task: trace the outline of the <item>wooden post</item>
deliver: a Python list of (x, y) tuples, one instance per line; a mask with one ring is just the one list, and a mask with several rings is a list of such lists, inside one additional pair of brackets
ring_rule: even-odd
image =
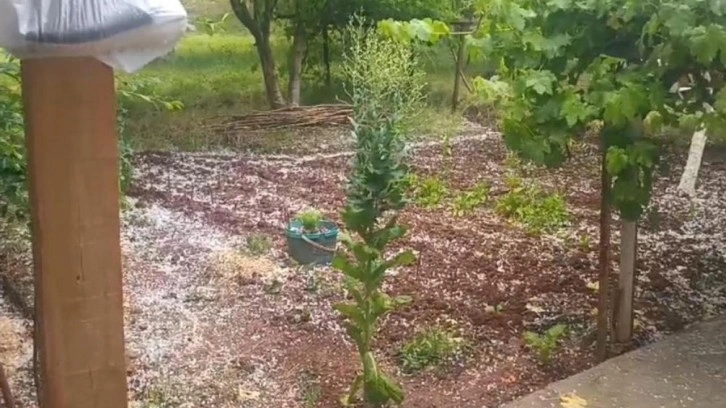
[(707, 140), (707, 136), (706, 129), (703, 128), (698, 130), (693, 134), (686, 165), (679, 183), (678, 189), (691, 197), (696, 195), (696, 187), (698, 175), (702, 161), (702, 157), (704, 152)]
[(637, 222), (633, 221), (621, 220), (621, 238), (620, 269), (618, 289), (616, 300), (614, 307), (615, 340), (619, 342), (627, 342), (631, 340), (633, 332), (634, 312), (633, 304), (634, 296), (635, 265), (636, 261), (637, 245)]
[(127, 392), (124, 350), (119, 208), (118, 148), (114, 78), (111, 68), (92, 58), (53, 58), (22, 61), (22, 80), (28, 153), (35, 279), (36, 342), (40, 385), (39, 396), (41, 408), (127, 408)]
[(610, 285), (609, 286), (610, 263), (610, 241), (611, 229), (610, 224), (611, 220), (610, 191), (611, 178), (607, 170), (607, 149), (603, 140), (601, 148), (601, 197), (600, 220), (599, 263), (599, 290), (598, 307), (596, 357), (598, 362), (606, 361), (608, 354), (608, 340), (609, 326), (608, 322)]

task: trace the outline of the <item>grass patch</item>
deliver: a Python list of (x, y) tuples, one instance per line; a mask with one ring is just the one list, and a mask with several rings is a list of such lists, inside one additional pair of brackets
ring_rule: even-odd
[(444, 180), (436, 176), (432, 176), (421, 178), (415, 174), (410, 174), (408, 178), (409, 187), (409, 191), (412, 196), (415, 203), (425, 208), (430, 209), (438, 207), (449, 195), (449, 189)]
[(453, 212), (455, 216), (460, 217), (466, 216), (472, 213), (472, 212), (486, 204), (489, 198), (490, 188), (489, 184), (479, 184), (469, 191), (462, 192), (453, 199)]
[(413, 339), (404, 345), (401, 351), (401, 362), (403, 369), (407, 372), (412, 373), (422, 371), (426, 369), (440, 367), (448, 363), (451, 363), (459, 359), (464, 355), (465, 343), (461, 337), (457, 337), (453, 332), (438, 328), (433, 328), (417, 334)]
[(264, 235), (260, 234), (253, 234), (246, 238), (246, 248), (247, 252), (253, 255), (258, 256), (266, 255), (271, 250), (273, 245), (272, 240), (268, 237)]
[[(138, 150), (167, 150), (200, 151), (237, 146), (209, 129), (209, 125), (220, 117), (267, 109), (267, 103), (260, 65), (253, 38), (244, 30), (233, 15), (225, 21), (222, 31), (211, 36), (201, 32), (203, 27), (198, 27), (198, 32), (188, 34), (181, 40), (174, 53), (166, 58), (157, 60), (134, 76), (140, 80), (158, 79), (148, 91), (162, 99), (180, 101), (184, 106), (183, 111), (169, 112), (154, 110), (141, 103), (130, 104), (128, 108), (128, 132), (132, 146)], [(427, 136), (445, 136), (449, 133), (458, 133), (462, 123), (461, 115), (449, 113), (450, 95), (453, 79), (453, 65), (443, 49), (423, 58), (426, 74), (428, 104), (410, 126), (414, 137)], [(326, 86), (321, 64), (310, 64), (303, 77), (302, 102), (307, 105), (336, 102), (347, 99), (341, 71), (341, 57), (333, 54), (332, 84)], [(272, 43), (283, 90), (287, 89), (287, 54), (290, 41), (276, 28)], [(217, 10), (216, 5), (203, 17), (212, 19), (220, 17), (227, 4)], [(319, 58), (315, 54), (321, 51), (314, 47), (310, 51), (312, 62)], [(250, 146), (264, 153), (270, 150), (264, 146)], [(202, 8), (202, 1), (196, 1), (190, 11), (193, 15), (196, 5)], [(122, 80), (130, 77), (119, 74)], [(275, 142), (287, 143), (289, 139)]]
[(318, 408), (322, 399), (322, 389), (320, 383), (320, 379), (318, 375), (305, 370), (300, 376), (299, 383), (300, 391), (303, 407), (304, 408)]
[(538, 187), (531, 185), (524, 185), (521, 179), (510, 176), (508, 183), (510, 188), (509, 192), (501, 197), (498, 201), (495, 209), (497, 213), (524, 225), (529, 232), (534, 234), (551, 233), (565, 226), (569, 220), (569, 215), (564, 197), (559, 194), (547, 194)]
[(561, 340), (567, 333), (567, 326), (563, 324), (559, 324), (550, 328), (542, 334), (531, 332), (525, 332), (524, 337), (524, 342), (531, 350), (535, 352), (540, 363), (547, 365), (552, 362), (552, 358), (558, 347)]

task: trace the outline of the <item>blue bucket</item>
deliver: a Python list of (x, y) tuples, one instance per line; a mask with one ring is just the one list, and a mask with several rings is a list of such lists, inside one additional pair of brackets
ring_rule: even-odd
[(303, 228), (302, 223), (298, 220), (293, 220), (287, 226), (286, 233), (288, 252), (291, 257), (300, 264), (307, 265), (311, 264), (322, 265), (327, 265), (331, 263), (334, 255), (338, 239), (339, 229), (335, 223), (330, 221), (323, 221), (321, 224), (323, 232), (313, 233), (303, 233)]

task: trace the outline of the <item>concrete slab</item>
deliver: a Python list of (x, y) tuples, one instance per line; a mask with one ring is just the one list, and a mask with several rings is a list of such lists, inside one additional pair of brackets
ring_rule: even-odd
[(682, 332), (673, 335), (653, 344), (607, 361), (587, 371), (553, 384), (542, 390), (507, 405), (502, 408), (561, 408), (560, 396), (573, 393), (587, 401), (586, 408), (726, 408), (726, 316), (708, 321), (695, 324)]

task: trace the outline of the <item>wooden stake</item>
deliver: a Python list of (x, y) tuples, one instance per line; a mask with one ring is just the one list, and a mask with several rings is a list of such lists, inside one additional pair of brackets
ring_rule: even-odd
[(114, 78), (111, 68), (92, 58), (58, 58), (22, 61), (22, 78), (28, 151), (36, 302), (36, 338), (39, 354), (40, 408), (127, 408), (127, 393), (124, 351), (121, 260), (119, 236), (119, 167)]
[(607, 150), (603, 145), (601, 159), (601, 204), (600, 215), (599, 270), (599, 289), (596, 356), (597, 361), (601, 362), (607, 359), (608, 351), (608, 339), (609, 327), (608, 323), (609, 305), (609, 282), (610, 260), (610, 230), (611, 212), (609, 196), (610, 194), (610, 184), (611, 180), (607, 170), (606, 160)]
[(637, 222), (623, 220), (621, 223), (621, 240), (620, 269), (618, 290), (616, 302), (614, 309), (615, 340), (619, 342), (627, 342), (631, 340), (633, 331), (634, 315), (633, 301), (634, 295), (635, 266), (637, 246)]

